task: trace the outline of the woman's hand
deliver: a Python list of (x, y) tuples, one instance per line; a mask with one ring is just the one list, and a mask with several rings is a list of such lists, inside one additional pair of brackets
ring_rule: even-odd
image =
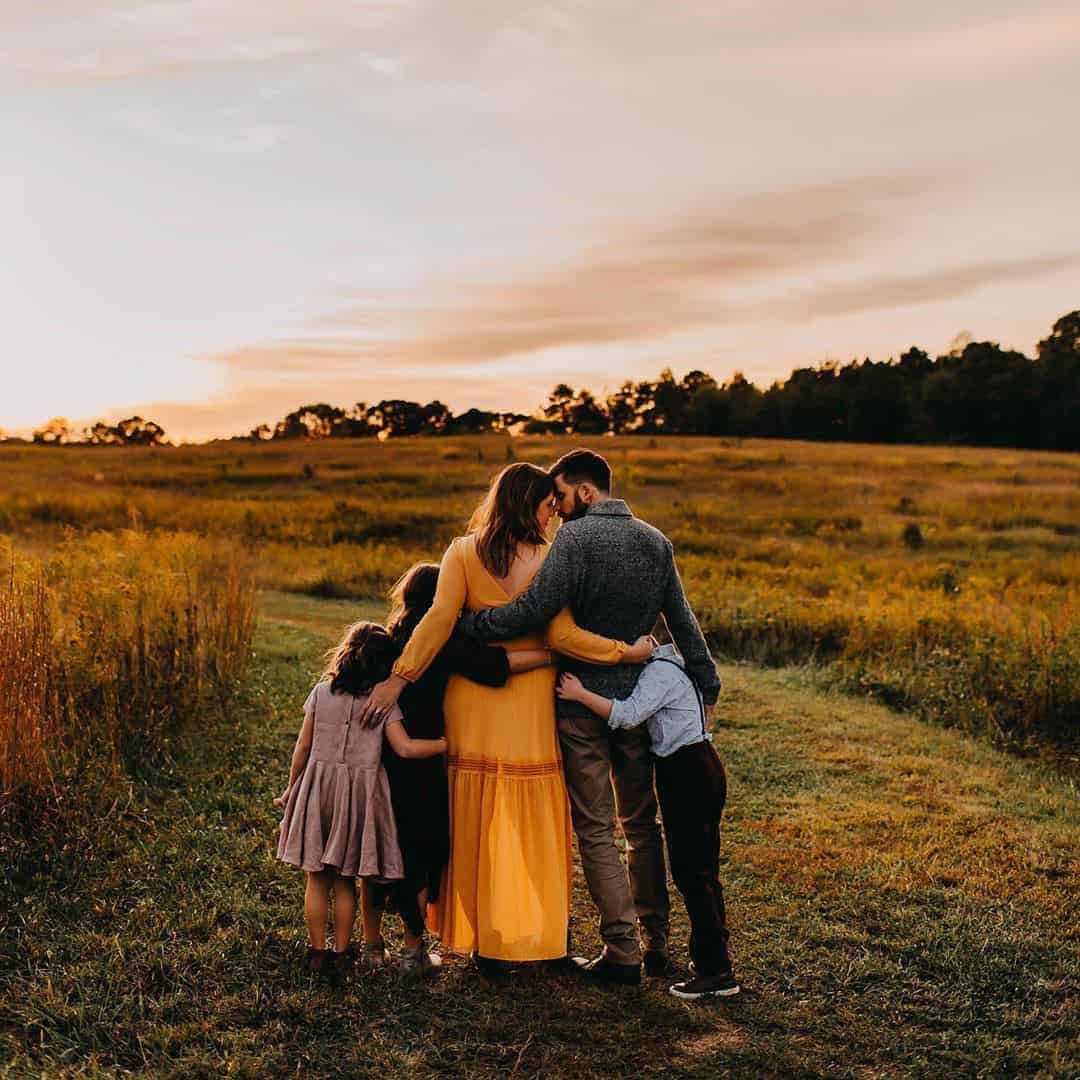
[(623, 656), (623, 663), (644, 663), (649, 659), (653, 651), (657, 646), (656, 639), (651, 635), (642, 635), (627, 649)]
[(556, 694), (561, 700), (580, 701), (584, 692), (584, 688), (578, 677), (571, 673), (563, 673), (556, 687)]
[(273, 803), (274, 807), (280, 809), (284, 807), (289, 788), (287, 786), (280, 796), (274, 798)]
[(366, 727), (375, 727), (382, 720), (386, 719), (396, 705), (402, 691), (407, 684), (407, 680), (398, 675), (392, 675), (374, 686), (360, 714), (360, 723)]

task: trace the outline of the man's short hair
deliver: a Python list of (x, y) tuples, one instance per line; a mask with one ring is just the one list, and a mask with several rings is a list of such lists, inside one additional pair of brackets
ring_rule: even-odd
[(593, 483), (600, 492), (610, 493), (612, 472), (610, 465), (604, 457), (588, 449), (576, 449), (562, 456), (548, 471), (553, 479), (562, 476), (565, 483), (572, 485), (588, 482)]

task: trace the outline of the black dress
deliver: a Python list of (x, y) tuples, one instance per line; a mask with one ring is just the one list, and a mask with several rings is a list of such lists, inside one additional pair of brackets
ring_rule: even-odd
[[(431, 902), (438, 897), (442, 874), (449, 860), (450, 846), (448, 787), (444, 756), (405, 759), (398, 756), (384, 739), (383, 762), (389, 781), (405, 877), (399, 882), (375, 889), (376, 905), (382, 907), (387, 896), (392, 897), (396, 908), (414, 935), (422, 931), (422, 921), (416, 902), (417, 893), (426, 886)], [(404, 689), (399, 700), (405, 730), (414, 739), (436, 739), (445, 736), (443, 699), (450, 676), (457, 673), (486, 686), (504, 686), (511, 672), (505, 648), (486, 646), (455, 631), (421, 678)]]

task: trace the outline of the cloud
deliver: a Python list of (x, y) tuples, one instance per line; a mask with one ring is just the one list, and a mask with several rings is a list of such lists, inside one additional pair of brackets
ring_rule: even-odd
[(867, 280), (832, 284), (800, 294), (778, 305), (776, 310), (781, 317), (793, 321), (941, 302), (962, 296), (991, 285), (1029, 281), (1080, 267), (1080, 252), (1056, 256), (982, 262), (914, 275), (885, 275)]
[(287, 128), (282, 125), (268, 124), (241, 124), (231, 128), (215, 130), (195, 130), (183, 127), (168, 117), (162, 110), (146, 104), (137, 104), (124, 109), (115, 115), (122, 127), (136, 134), (168, 145), (226, 154), (260, 154), (276, 149), (287, 135)]
[(806, 275), (853, 258), (899, 216), (909, 212), (929, 187), (939, 192), (956, 181), (946, 171), (933, 174), (867, 178), (762, 194), (726, 204), (700, 207), (665, 224), (629, 225), (597, 239), (577, 256), (557, 266), (537, 269), (508, 266), (497, 269), (497, 279), (431, 287), (423, 295), (381, 292), (361, 295), (363, 303), (319, 323), (309, 340), (268, 347), (244, 348), (213, 358), (232, 371), (300, 372), (310, 363), (327, 363), (338, 369), (374, 362), (418, 370), (481, 365), (545, 350), (657, 339), (746, 314), (752, 301), (744, 294), (795, 273)]

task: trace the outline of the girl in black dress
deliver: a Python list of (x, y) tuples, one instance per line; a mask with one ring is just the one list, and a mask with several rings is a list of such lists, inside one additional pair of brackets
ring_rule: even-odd
[[(381, 886), (364, 881), (362, 900), (364, 931), (363, 961), (372, 968), (387, 964), (380, 920), (389, 899), (404, 921), (405, 949), (401, 959), (402, 974), (426, 974), (441, 965), (440, 957), (423, 949), (424, 913), (428, 902), (436, 900), (450, 851), (448, 791), (444, 757), (401, 758), (388, 744), (384, 744), (383, 762), (389, 781), (405, 876), (401, 881)], [(553, 654), (547, 649), (508, 650), (495, 646), (486, 646), (455, 632), (422, 677), (403, 691), (399, 701), (408, 735), (414, 739), (435, 739), (444, 737), (443, 697), (451, 674), (459, 674), (484, 685), (503, 686), (511, 674), (553, 664)], [(399, 653), (433, 602), (439, 573), (438, 564), (422, 563), (414, 565), (397, 581), (390, 594), (392, 609), (386, 627)]]

